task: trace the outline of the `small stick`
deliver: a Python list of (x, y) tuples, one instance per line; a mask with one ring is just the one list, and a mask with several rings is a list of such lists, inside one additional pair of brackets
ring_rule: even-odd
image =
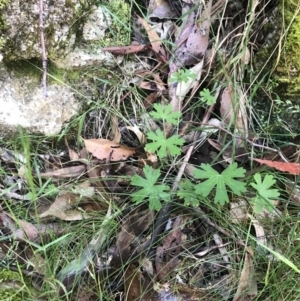
[(47, 96), (47, 86), (46, 82), (47, 74), (47, 60), (45, 44), (44, 30), (43, 21), (44, 12), (43, 9), (43, 0), (39, 0), (39, 23), (40, 35), (40, 39), (42, 54), (42, 68), (43, 70), (42, 79), (43, 95), (45, 99)]

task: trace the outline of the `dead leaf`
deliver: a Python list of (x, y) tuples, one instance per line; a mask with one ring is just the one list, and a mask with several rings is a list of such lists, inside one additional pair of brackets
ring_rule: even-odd
[(135, 124), (134, 126), (127, 126), (125, 127), (126, 129), (131, 131), (135, 133), (135, 134), (139, 140), (140, 144), (144, 146), (146, 142), (146, 138), (144, 134), (140, 131), (139, 127)]
[(180, 69), (185, 66), (189, 66), (195, 64), (204, 57), (205, 51), (207, 50), (209, 37), (210, 23), (210, 19), (212, 0), (208, 0), (205, 5), (200, 5), (199, 11), (195, 10), (194, 3), (183, 2), (182, 15), (186, 15), (184, 23), (182, 30), (179, 35), (176, 39), (176, 44), (178, 47), (175, 52), (174, 55), (177, 61), (177, 65)]
[(294, 175), (299, 175), (300, 173), (300, 164), (296, 163), (284, 162), (274, 161), (259, 159), (253, 158), (253, 160), (257, 162), (268, 166), (276, 169), (280, 171), (287, 172)]
[(166, 52), (159, 37), (154, 28), (150, 25), (148, 23), (145, 19), (138, 16), (139, 20), (142, 24), (147, 32), (152, 48), (152, 49), (159, 57), (162, 61), (162, 62), (166, 63), (167, 61), (167, 57)]
[(247, 221), (248, 217), (247, 212), (249, 207), (246, 201), (242, 199), (238, 199), (238, 200), (234, 202), (230, 202), (230, 211), (231, 221), (236, 224), (239, 223), (243, 223)]
[(66, 138), (64, 140), (68, 150), (70, 159), (72, 161), (76, 161), (80, 160), (80, 158), (77, 152), (76, 152), (70, 148), (68, 142)]
[(227, 262), (226, 268), (229, 269), (231, 268), (228, 253), (226, 249), (222, 240), (222, 239), (218, 233), (214, 233), (213, 236), (215, 242), (218, 247), (220, 254), (222, 254), (223, 260), (226, 264)]
[(247, 216), (251, 219), (253, 227), (254, 227), (257, 240), (263, 245), (268, 245), (264, 229), (262, 225), (260, 224), (258, 220), (254, 218), (251, 214), (247, 214)]
[(149, 19), (155, 18), (162, 19), (171, 19), (176, 17), (176, 11), (173, 9), (171, 7), (168, 1), (162, 0), (159, 1), (155, 0), (150, 0), (148, 7), (149, 17)]
[(11, 199), (24, 200), (31, 201), (32, 199), (33, 198), (28, 195), (21, 195), (17, 193), (13, 192), (7, 191), (7, 189), (4, 190), (0, 188), (0, 193), (3, 198)]
[(54, 202), (49, 208), (49, 209), (39, 215), (40, 218), (51, 217), (56, 217), (62, 220), (71, 221), (86, 219), (93, 216), (89, 213), (94, 209), (98, 208), (99, 211), (100, 207), (98, 205), (96, 208), (88, 204), (82, 205), (80, 209), (72, 209), (74, 205), (75, 205), (80, 201), (80, 197), (74, 193), (67, 192), (60, 195), (56, 198)]
[[(124, 274), (125, 297), (125, 301), (153, 300), (152, 299), (151, 297), (156, 293), (153, 289), (153, 285), (151, 281), (150, 277), (146, 272), (142, 272), (139, 266), (137, 266), (134, 264), (130, 264), (127, 268)], [(142, 295), (142, 300), (141, 298)]]
[(173, 230), (164, 238), (162, 242), (162, 246), (158, 247), (156, 251), (155, 268), (156, 266), (156, 276), (158, 280), (166, 279), (167, 275), (177, 266), (178, 262), (178, 256), (180, 252), (181, 248), (181, 230), (180, 226), (181, 222), (181, 218), (177, 217), (174, 222), (172, 228)]
[(31, 223), (24, 220), (18, 220), (17, 223), (18, 226), (19, 224), (20, 229), (16, 230), (15, 234), (18, 239), (22, 239), (26, 238), (31, 241), (35, 241), (39, 236), (39, 232), (36, 226)]
[(152, 93), (151, 93), (147, 96), (143, 102), (143, 104), (145, 107), (145, 109), (149, 108), (159, 97), (160, 96), (160, 92), (154, 92)]
[[(221, 97), (220, 108), (220, 114), (222, 118), (224, 124), (228, 127), (236, 127), (241, 135), (245, 138), (248, 136), (248, 120), (245, 107), (246, 101), (245, 95), (243, 93), (240, 87), (237, 87), (236, 96), (233, 87), (229, 84), (224, 90)], [(245, 140), (237, 138), (236, 143), (237, 147), (242, 145)]]
[(243, 267), (239, 280), (238, 286), (233, 301), (237, 301), (252, 300), (257, 294), (257, 283), (255, 277), (255, 272), (254, 268), (253, 259), (249, 252), (245, 252), (244, 264)]
[(135, 211), (130, 213), (129, 217), (124, 221), (120, 232), (119, 232), (117, 240), (117, 244), (120, 254), (125, 251), (129, 253), (130, 247), (132, 240), (140, 235), (148, 229), (153, 220), (154, 216), (153, 211), (147, 210), (141, 212), (139, 206)]
[(25, 237), (31, 241), (33, 241), (38, 238), (39, 235), (38, 230), (34, 225), (24, 220), (20, 220), (15, 218), (11, 215), (7, 213), (4, 212), (0, 213), (0, 219), (3, 226), (9, 230), (16, 239), (20, 240), (24, 240)]
[(55, 170), (46, 172), (44, 173), (40, 173), (40, 176), (43, 178), (60, 178), (62, 179), (67, 178), (78, 177), (82, 175), (86, 170), (86, 169), (85, 165), (80, 165), (76, 166), (72, 166)]
[(198, 64), (193, 67), (189, 69), (192, 73), (196, 74), (196, 79), (190, 79), (186, 82), (182, 81), (177, 84), (176, 93), (176, 95), (180, 101), (181, 103), (183, 99), (184, 99), (186, 95), (193, 86), (200, 80), (202, 71), (203, 65), (204, 60), (201, 60)]
[(17, 219), (13, 216), (8, 213), (2, 212), (0, 215), (0, 219), (2, 226), (10, 230), (15, 238), (19, 240), (24, 241), (24, 239), (28, 239), (28, 240), (37, 242), (41, 235), (44, 235), (50, 232), (53, 234), (62, 234), (64, 230), (62, 226), (56, 223), (48, 224), (43, 224), (41, 223), (37, 224), (33, 224), (25, 220)]
[(119, 144), (119, 143), (105, 139), (84, 139), (85, 146), (88, 152), (92, 153), (93, 155), (94, 156), (100, 160), (108, 160), (113, 162), (118, 161), (125, 160), (129, 157), (134, 155), (136, 153), (136, 149), (134, 148), (127, 147)]

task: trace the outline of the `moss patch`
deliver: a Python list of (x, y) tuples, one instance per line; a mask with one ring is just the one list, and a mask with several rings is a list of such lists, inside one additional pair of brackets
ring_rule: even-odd
[[(272, 76), (272, 80), (278, 83), (279, 85), (275, 92), (282, 96), (293, 99), (300, 95), (300, 23), (299, 4), (294, 1), (287, 1), (281, 0), (281, 3), (270, 18), (269, 24), (266, 24), (263, 29), (263, 33), (265, 37), (265, 43), (255, 57), (255, 66), (257, 70), (261, 70), (264, 66), (264, 76), (266, 73), (265, 71), (273, 71)], [(279, 50), (280, 52), (280, 60), (277, 62)], [(279, 48), (277, 43), (281, 43)]]
[(9, 0), (0, 0), (0, 51), (4, 48), (6, 41), (3, 37), (2, 35), (2, 31), (5, 30), (6, 26), (7, 26), (5, 20), (3, 16), (2, 11), (9, 2)]
[(110, 1), (102, 1), (101, 6), (110, 15), (112, 20), (112, 24), (107, 31), (104, 38), (96, 43), (93, 44), (97, 47), (121, 46), (130, 44), (130, 37), (131, 31), (130, 24), (131, 12), (129, 4), (122, 0), (112, 0)]
[(299, 13), (300, 9), (299, 4), (296, 4), (297, 1), (285, 1), (282, 9), (286, 26), (291, 25), (289, 29), (287, 34), (279, 63), (276, 69), (275, 78), (286, 87), (286, 96), (300, 96), (300, 55), (299, 57), (300, 49), (300, 15)]
[(19, 301), (24, 300), (24, 296), (20, 290), (20, 287), (22, 287), (21, 280), (21, 278), (18, 273), (14, 272), (4, 269), (0, 268), (0, 300), (17, 300), (15, 301), (21, 300)]

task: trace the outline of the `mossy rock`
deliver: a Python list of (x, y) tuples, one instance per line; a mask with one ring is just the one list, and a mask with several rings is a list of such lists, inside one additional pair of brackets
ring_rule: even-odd
[(269, 22), (264, 27), (262, 31), (264, 35), (264, 43), (260, 51), (255, 56), (255, 66), (257, 70), (263, 69), (262, 74), (265, 75), (268, 71), (271, 75), (271, 79), (278, 84), (278, 88), (273, 90), (281, 96), (292, 99), (295, 98), (299, 99), (300, 91), (300, 16), (300, 9), (299, 4), (296, 4), (297, 1), (287, 1), (281, 0), (279, 6), (268, 16)]
[[(295, 1), (284, 1), (282, 4), (282, 11), (287, 29), (286, 30), (287, 34), (283, 40), (284, 42), (284, 47), (283, 47), (278, 65), (275, 70), (275, 79), (285, 88), (285, 92), (286, 96), (295, 97), (299, 99), (300, 93), (300, 55), (299, 57), (300, 49), (300, 9), (299, 2)], [(289, 24), (291, 26), (288, 28)]]

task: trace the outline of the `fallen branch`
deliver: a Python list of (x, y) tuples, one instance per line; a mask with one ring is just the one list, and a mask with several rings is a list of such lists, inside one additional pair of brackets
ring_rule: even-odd
[(43, 0), (39, 0), (39, 20), (40, 38), (42, 54), (42, 70), (43, 68), (42, 80), (43, 94), (45, 99), (47, 96), (47, 86), (46, 82), (47, 74), (47, 60), (45, 44), (44, 30), (43, 21), (44, 14), (43, 7)]

